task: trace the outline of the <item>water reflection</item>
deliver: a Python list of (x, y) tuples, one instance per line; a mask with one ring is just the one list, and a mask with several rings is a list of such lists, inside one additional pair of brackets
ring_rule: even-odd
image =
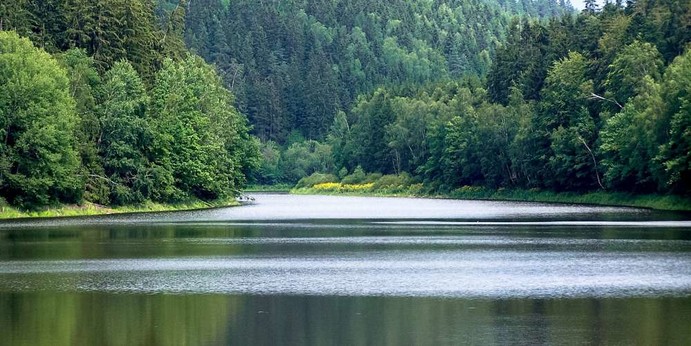
[(691, 338), (688, 322), (691, 311), (691, 301), (682, 298), (638, 299), (583, 299), (561, 300), (522, 299), (504, 300), (456, 300), (421, 298), (268, 296), (188, 295), (123, 295), (94, 292), (85, 294), (65, 293), (0, 293), (0, 310), (6, 318), (0, 319), (4, 345), (73, 345), (77, 344), (106, 345), (332, 345), (448, 345), (471, 344), (481, 345), (598, 344), (683, 344)]
[[(0, 345), (58, 345), (91, 344), (122, 345), (228, 344), (232, 345), (279, 344), (319, 345), (350, 344), (400, 345), (405, 344), (457, 345), (462, 344), (682, 344), (691, 339), (691, 227), (688, 214), (655, 212), (647, 210), (497, 202), (479, 202), (407, 199), (373, 199), (295, 196), (264, 196), (252, 207), (176, 213), (55, 220), (31, 220), (0, 223)], [(357, 218), (337, 219), (344, 209)]]
[(281, 195), (273, 194), (258, 194), (252, 204), (240, 207), (180, 212), (174, 212), (53, 219), (36, 219), (0, 221), (0, 228), (28, 228), (84, 225), (145, 224), (156, 223), (265, 221), (314, 220), (382, 220), (397, 221), (406, 220), (487, 221), (642, 221), (665, 220), (689, 220), (691, 216), (687, 213), (655, 211), (635, 208), (591, 206), (559, 204), (488, 201), (447, 200), (439, 199), (403, 198)]

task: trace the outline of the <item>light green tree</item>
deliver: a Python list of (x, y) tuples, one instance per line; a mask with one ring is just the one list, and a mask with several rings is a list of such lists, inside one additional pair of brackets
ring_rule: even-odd
[(189, 56), (184, 60), (177, 62), (166, 60), (157, 76), (153, 91), (149, 120), (153, 126), (154, 138), (152, 157), (154, 164), (172, 172), (174, 188), (168, 191), (174, 199), (189, 196), (205, 199), (212, 199), (234, 195), (245, 182), (245, 168), (257, 165), (258, 145), (247, 133), (246, 119), (233, 106), (233, 99), (229, 91), (222, 86), (221, 81), (214, 69), (197, 56)]
[(622, 110), (607, 120), (600, 133), (601, 141), (600, 150), (603, 156), (602, 164), (605, 170), (605, 180), (610, 187), (627, 191), (644, 192), (653, 192), (657, 190), (659, 184), (658, 180), (663, 171), (660, 165), (652, 160), (659, 153), (660, 137), (665, 131), (659, 129), (664, 111), (664, 105), (661, 95), (660, 85), (649, 76), (644, 76), (639, 83), (638, 94), (629, 100)]
[(34, 47), (28, 39), (20, 38), (15, 32), (0, 32), (0, 194), (12, 203), (29, 208), (41, 207), (56, 202), (72, 202), (80, 200), (83, 187), (78, 175), (79, 161), (74, 145), (74, 131), (77, 120), (74, 101), (69, 92), (69, 81), (63, 68), (48, 54), (42, 50)]
[(580, 54), (571, 51), (567, 57), (553, 64), (545, 80), (545, 86), (542, 91), (543, 97), (539, 119), (540, 131), (546, 131), (550, 150), (548, 157), (549, 171), (544, 178), (552, 187), (559, 190), (566, 189), (584, 190), (596, 187), (602, 187), (595, 154), (593, 150), (597, 135), (594, 120), (590, 115), (587, 107), (589, 98), (593, 93), (593, 82), (588, 77), (588, 60)]
[(685, 53), (675, 59), (668, 67), (664, 75), (662, 85), (662, 93), (665, 104), (664, 120), (662, 122), (663, 126), (669, 124), (669, 131), (666, 136), (667, 140), (662, 145), (660, 154), (655, 159), (663, 165), (666, 175), (665, 186), (676, 193), (691, 194), (691, 46), (687, 46)]
[(152, 143), (150, 129), (145, 114), (148, 103), (148, 97), (142, 81), (138, 74), (131, 64), (125, 61), (116, 62), (106, 75), (99, 97), (100, 101), (97, 110), (100, 130), (97, 141), (98, 152), (101, 159), (105, 177), (110, 184), (110, 202), (114, 204), (128, 204), (139, 203), (150, 196), (145, 192), (149, 183), (146, 177), (148, 165), (145, 149)]
[(607, 97), (612, 99), (621, 105), (624, 105), (632, 97), (638, 94), (640, 88), (645, 87), (645, 76), (649, 76), (655, 81), (660, 80), (663, 63), (662, 57), (654, 45), (646, 42), (634, 41), (633, 43), (625, 47), (615, 58), (611, 65), (604, 84), (607, 91)]

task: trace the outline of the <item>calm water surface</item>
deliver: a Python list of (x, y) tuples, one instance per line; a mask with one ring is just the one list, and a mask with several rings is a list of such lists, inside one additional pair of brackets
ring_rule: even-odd
[(373, 345), (506, 344), (687, 344), (691, 342), (691, 220), (688, 214), (650, 211), (641, 209), (522, 203), (390, 198), (303, 196), (257, 194), (255, 202), (247, 206), (200, 211), (0, 223), (0, 344), (15, 345), (212, 345), (289, 344), (302, 345), (369, 344)]

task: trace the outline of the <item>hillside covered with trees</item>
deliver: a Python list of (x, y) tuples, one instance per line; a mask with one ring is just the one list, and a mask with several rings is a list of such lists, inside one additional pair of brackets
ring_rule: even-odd
[[(421, 85), (433, 82), (486, 75), (496, 47), (505, 41), (510, 21), (514, 17), (546, 18), (567, 13), (569, 9), (562, 0), (522, 0), (518, 1), (490, 0), (389, 0), (385, 1), (353, 0), (290, 1), (282, 0), (255, 1), (251, 0), (196, 0), (190, 2), (186, 19), (185, 40), (191, 50), (217, 66), (227, 86), (236, 96), (238, 108), (248, 116), (254, 126), (254, 132), (262, 141), (270, 140), (283, 144), (296, 135), (315, 140), (324, 139), (338, 110), (349, 110), (358, 95), (370, 93), (380, 86)], [(178, 5), (168, 4), (170, 10)]]
[[(351, 106), (337, 111), (326, 136), (318, 140), (292, 143), (281, 149), (280, 143), (266, 142), (262, 145), (264, 162), (257, 180), (261, 182), (292, 181), (315, 172), (330, 173), (311, 183), (352, 179), (353, 173), (405, 174), (409, 183), (423, 183), (429, 191), (449, 191), (465, 186), (493, 188), (545, 189), (558, 192), (617, 191), (640, 194), (650, 193), (688, 195), (691, 191), (691, 129), (691, 51), (691, 7), (688, 0), (608, 3), (600, 10), (593, 1), (580, 13), (540, 20), (513, 17), (507, 24), (506, 38), (492, 52), (489, 67), (453, 77), (397, 83), (384, 83), (356, 97)], [(376, 182), (378, 175), (359, 174), (358, 182)], [(440, 52), (443, 63), (437, 66), (449, 66), (448, 56)], [(296, 162), (295, 156), (307, 158)]]
[(157, 20), (154, 2), (147, 0), (51, 1), (26, 1), (3, 2), (0, 6), (0, 39), (0, 193), (5, 203), (27, 209), (34, 209), (57, 204), (87, 201), (108, 205), (130, 205), (146, 201), (171, 202), (193, 199), (210, 200), (234, 196), (244, 184), (246, 173), (256, 165), (257, 141), (250, 137), (246, 118), (234, 108), (233, 96), (224, 86), (214, 67), (186, 51), (183, 41), (184, 11), (172, 12), (164, 22)]
[(258, 184), (295, 183), (303, 177), (302, 187), (322, 182), (394, 184), (445, 193), (466, 186), (583, 192), (596, 191), (689, 195), (691, 176), (691, 51), (691, 3), (687, 0), (644, 0), (610, 3), (601, 8), (589, 0), (584, 11), (576, 13), (567, 2), (552, 0), (392, 0), (384, 1), (206, 0), (96, 0), (20, 0), (0, 4), (0, 195), (10, 204), (26, 208), (85, 201), (109, 205), (137, 204), (147, 200), (169, 202), (192, 198), (210, 200), (236, 195), (246, 181)]

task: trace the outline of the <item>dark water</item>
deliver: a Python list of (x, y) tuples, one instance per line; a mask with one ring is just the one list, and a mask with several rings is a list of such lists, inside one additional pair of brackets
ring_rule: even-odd
[(256, 195), (254, 205), (204, 211), (0, 223), (0, 345), (200, 345), (313, 344), (320, 345), (561, 344), (691, 344), (691, 222), (688, 214), (656, 212), (639, 209), (517, 203), (444, 200)]

